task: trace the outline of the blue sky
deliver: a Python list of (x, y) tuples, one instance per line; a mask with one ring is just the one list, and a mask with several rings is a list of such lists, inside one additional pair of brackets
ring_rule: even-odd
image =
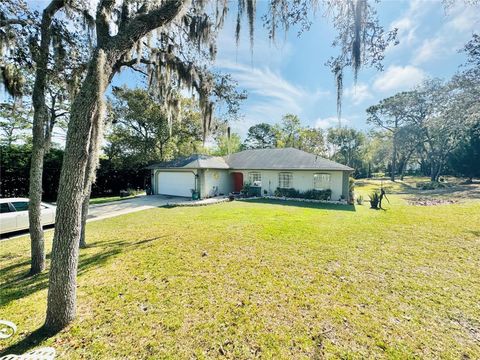
[[(252, 55), (248, 37), (248, 25), (245, 17), (243, 21), (241, 41), (237, 49), (234, 35), (236, 12), (236, 6), (233, 1), (225, 26), (218, 39), (218, 53), (215, 65), (219, 70), (232, 74), (242, 88), (248, 91), (248, 98), (242, 105), (243, 120), (231, 124), (232, 129), (244, 138), (249, 126), (260, 122), (277, 123), (285, 113), (296, 113), (305, 125), (323, 128), (339, 125), (336, 113), (336, 92), (334, 79), (329, 69), (323, 64), (338, 51), (330, 46), (335, 34), (328, 19), (322, 16), (321, 8), (310, 30), (297, 37), (298, 29), (293, 28), (284, 36), (278, 34), (276, 43), (271, 43), (260, 19), (266, 10), (267, 0), (257, 0), (257, 12), (255, 28), (255, 42)], [(352, 74), (347, 72), (345, 77), (342, 116), (342, 124), (359, 129), (367, 129), (365, 108), (399, 91), (410, 89), (427, 77), (449, 78), (465, 60), (465, 56), (457, 52), (471, 37), (473, 32), (480, 30), (480, 13), (478, 7), (465, 6), (463, 0), (458, 0), (457, 4), (446, 10), (441, 1), (429, 0), (385, 0), (375, 4), (381, 24), (387, 29), (397, 27), (400, 44), (387, 50), (384, 62), (385, 71), (381, 72), (367, 68), (362, 68), (355, 87)], [(125, 71), (114, 79), (113, 85), (144, 86), (144, 82), (138, 74)], [(43, 0), (30, 1), (38, 8), (43, 8), (47, 2)]]
[[(330, 46), (334, 36), (329, 20), (321, 16), (316, 17), (310, 30), (297, 37), (297, 29), (292, 28), (284, 37), (280, 35), (275, 45), (270, 42), (260, 19), (265, 10), (266, 1), (259, 0), (255, 33), (255, 42), (252, 59), (248, 37), (248, 25), (245, 18), (241, 43), (237, 50), (235, 43), (233, 22), (237, 11), (231, 11), (227, 22), (219, 38), (216, 66), (223, 71), (231, 73), (241, 87), (248, 91), (249, 97), (242, 107), (245, 118), (231, 125), (232, 129), (244, 137), (249, 126), (261, 122), (276, 123), (287, 113), (298, 114), (305, 125), (324, 128), (337, 125), (335, 83), (330, 71), (324, 64), (329, 57), (336, 54), (336, 50)], [(398, 27), (400, 44), (386, 51), (383, 72), (365, 68), (361, 70), (355, 88), (351, 72), (345, 75), (342, 123), (360, 129), (368, 128), (365, 122), (365, 109), (383, 98), (413, 87), (427, 77), (450, 77), (464, 60), (464, 55), (457, 52), (471, 36), (474, 30), (480, 29), (480, 14), (477, 9), (463, 5), (457, 4), (446, 11), (440, 1), (383, 1), (376, 5), (381, 23), (386, 29)]]

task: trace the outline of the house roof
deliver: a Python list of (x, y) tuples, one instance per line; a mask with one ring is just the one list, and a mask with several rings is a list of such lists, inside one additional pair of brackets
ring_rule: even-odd
[(294, 148), (279, 148), (277, 149), (261, 149), (247, 150), (232, 154), (225, 157), (227, 164), (233, 169), (261, 169), (266, 170), (270, 169), (275, 170), (285, 169), (294, 170), (335, 170), (350, 171), (355, 170), (349, 167), (313, 154)]
[(246, 150), (223, 157), (203, 155), (194, 155), (187, 157), (177, 159), (172, 161), (154, 164), (148, 167), (149, 169), (164, 168), (169, 169), (173, 168), (194, 169), (235, 169), (242, 170), (247, 169), (270, 170), (328, 170), (351, 171), (355, 169), (304, 151), (292, 148), (281, 148), (279, 149), (258, 149)]
[(196, 154), (191, 156), (175, 159), (171, 161), (153, 164), (147, 167), (147, 169), (166, 168), (172, 168), (195, 169), (229, 169), (228, 165), (225, 161), (223, 157), (203, 155)]

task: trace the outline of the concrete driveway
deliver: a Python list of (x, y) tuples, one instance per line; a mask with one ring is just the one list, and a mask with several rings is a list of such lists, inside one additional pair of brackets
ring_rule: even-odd
[(102, 204), (90, 206), (87, 221), (94, 221), (144, 210), (163, 206), (180, 202), (184, 202), (188, 200), (188, 198), (162, 195), (149, 195), (151, 196), (142, 195), (134, 198)]
[[(163, 206), (180, 202), (188, 201), (190, 199), (183, 197), (177, 197), (162, 195), (149, 195), (151, 196), (142, 195), (134, 198), (96, 205), (91, 205), (89, 208), (89, 214), (87, 218), (87, 222), (100, 220), (139, 211)], [(23, 230), (5, 234), (0, 236), (0, 240), (6, 240), (22, 236), (28, 235), (28, 230)], [(50, 226), (44, 231), (52, 231), (54, 227)]]

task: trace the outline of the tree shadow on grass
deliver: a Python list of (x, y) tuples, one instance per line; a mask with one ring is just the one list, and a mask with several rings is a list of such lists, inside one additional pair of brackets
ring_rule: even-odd
[[(48, 271), (32, 276), (28, 276), (29, 261), (24, 261), (20, 263), (11, 265), (0, 270), (0, 278), (5, 278), (10, 280), (0, 285), (0, 307), (8, 304), (12, 301), (14, 301), (46, 288), (48, 287)], [(134, 242), (123, 240), (114, 242), (94, 243), (88, 248), (103, 248), (107, 250), (101, 251), (92, 254), (81, 254), (78, 269), (78, 276), (95, 268), (103, 265), (108, 259), (113, 257), (126, 250), (130, 247), (143, 245), (161, 238), (161, 237), (150, 238)], [(51, 258), (49, 253), (47, 259)], [(22, 269), (26, 271), (18, 272)]]
[(34, 331), (24, 338), (18, 342), (11, 345), (0, 351), (0, 357), (9, 354), (13, 354), (20, 355), (29, 351), (36, 347), (41, 343), (51, 337), (55, 335), (55, 333), (45, 331), (43, 327)]
[[(29, 267), (30, 261), (23, 261), (23, 262), (9, 266), (0, 270), (0, 275), (5, 278), (9, 278), (8, 274), (13, 272), (11, 280), (0, 286), (0, 307), (38, 291), (48, 288), (48, 271), (34, 276), (28, 276), (26, 272), (20, 274), (16, 274), (16, 269), (22, 267)], [(137, 247), (155, 241), (168, 235), (132, 242), (123, 240), (112, 242), (103, 242), (92, 243), (88, 248), (104, 248), (109, 250), (90, 255), (86, 254), (81, 254), (78, 269), (78, 276), (96, 267), (102, 266), (107, 260), (121, 253), (130, 247)], [(0, 351), (0, 355), (11, 354), (20, 354), (28, 351), (55, 334), (44, 330), (43, 328), (39, 328), (21, 340)]]
[(245, 200), (241, 200), (250, 203), (267, 204), (276, 205), (291, 206), (303, 208), (320, 209), (342, 211), (346, 211), (355, 212), (356, 210), (354, 205), (344, 205), (324, 203), (320, 203), (297, 201), (282, 200), (266, 199), (254, 199), (250, 200), (249, 199)]

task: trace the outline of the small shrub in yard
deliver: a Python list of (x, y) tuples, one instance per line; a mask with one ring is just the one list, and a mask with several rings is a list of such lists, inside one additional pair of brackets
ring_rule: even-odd
[(362, 195), (359, 195), (356, 199), (357, 204), (359, 205), (363, 205), (364, 199)]
[(331, 197), (331, 191), (332, 190), (329, 189), (325, 190), (309, 190), (302, 193), (300, 193), (300, 197), (303, 198), (307, 199), (320, 200), (329, 200)]
[(379, 204), (379, 200), (380, 196), (378, 192), (376, 190), (369, 195), (371, 208), (374, 209), (378, 209)]
[(293, 188), (285, 189), (277, 188), (275, 192), (274, 191), (274, 196), (278, 197), (297, 198), (316, 200), (329, 200), (332, 193), (330, 189), (322, 190), (308, 190), (304, 192), (300, 192), (300, 191)]
[(241, 191), (240, 190), (241, 194), (245, 195), (245, 196), (249, 194), (250, 192), (251, 185), (249, 183), (245, 183), (243, 187)]
[(438, 182), (432, 181), (434, 182), (424, 182), (418, 183), (417, 182), (416, 187), (421, 189), (422, 190), (432, 190), (446, 188), (450, 186), (447, 183), (443, 182)]
[(274, 196), (278, 197), (282, 197), (299, 198), (300, 192), (297, 190), (293, 188), (286, 189), (284, 188), (277, 188), (275, 191)]
[(354, 178), (350, 177), (349, 180), (349, 203), (352, 204), (353, 204), (354, 198), (355, 180)]

